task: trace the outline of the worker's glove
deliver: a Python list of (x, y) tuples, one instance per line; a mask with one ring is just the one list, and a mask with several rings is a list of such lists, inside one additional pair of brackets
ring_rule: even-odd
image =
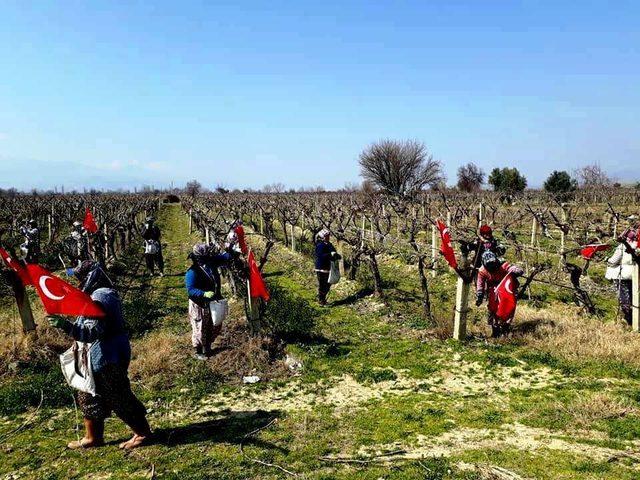
[(476, 303), (475, 301), (476, 306), (480, 306), (482, 304), (483, 300), (483, 294), (477, 294), (476, 299)]
[(207, 299), (212, 299), (214, 297), (215, 293), (212, 291), (206, 291), (203, 296)]
[(68, 323), (66, 319), (61, 316), (57, 315), (52, 315), (47, 317), (47, 318), (49, 322), (50, 326), (61, 329), (63, 329), (66, 324)]

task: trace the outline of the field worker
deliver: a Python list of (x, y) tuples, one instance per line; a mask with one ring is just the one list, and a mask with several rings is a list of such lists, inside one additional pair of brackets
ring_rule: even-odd
[(161, 233), (159, 228), (155, 223), (155, 219), (152, 217), (148, 217), (142, 229), (142, 236), (145, 241), (145, 258), (147, 269), (151, 272), (151, 276), (155, 274), (155, 266), (157, 265), (160, 277), (164, 276), (164, 262), (161, 241), (160, 243)]
[(67, 240), (69, 256), (71, 260), (80, 264), (82, 261), (90, 259), (89, 249), (88, 234), (80, 221), (74, 221), (71, 232)]
[(482, 265), (478, 273), (476, 284), (476, 306), (480, 306), (485, 296), (488, 297), (488, 322), (492, 329), (492, 336), (496, 338), (504, 334), (508, 333), (513, 318), (502, 320), (498, 319), (495, 314), (497, 310), (497, 298), (495, 292), (496, 288), (507, 274), (511, 273), (516, 276), (520, 276), (524, 273), (522, 268), (500, 260), (496, 254), (490, 251), (485, 251), (482, 257)]
[(25, 238), (24, 242), (20, 247), (24, 254), (24, 259), (26, 263), (38, 263), (40, 251), (40, 232), (38, 228), (36, 220), (30, 219), (27, 224), (20, 227), (21, 232)]
[(72, 449), (97, 447), (104, 444), (104, 422), (113, 412), (130, 427), (134, 434), (131, 439), (120, 444), (120, 448), (129, 449), (148, 443), (151, 433), (146, 417), (146, 408), (132, 392), (128, 375), (128, 369), (131, 357), (131, 348), (125, 325), (120, 298), (108, 279), (99, 275), (91, 280), (87, 277), (94, 271), (86, 261), (74, 271), (84, 289), (106, 314), (104, 318), (97, 319), (80, 316), (72, 323), (62, 316), (56, 315), (48, 317), (51, 326), (61, 329), (78, 342), (90, 343), (89, 356), (97, 395), (78, 391), (77, 398), (84, 418), (85, 434), (81, 440), (70, 442), (67, 446)]
[(475, 251), (476, 253), (474, 260), (474, 268), (478, 269), (481, 266), (483, 254), (487, 251), (493, 252), (496, 256), (500, 257), (503, 256), (506, 250), (493, 235), (493, 231), (491, 227), (485, 224), (480, 227), (479, 232), (479, 237), (469, 244), (469, 251)]
[(195, 357), (199, 360), (205, 360), (212, 355), (211, 345), (220, 333), (222, 325), (214, 326), (209, 303), (213, 301), (222, 299), (221, 290), (221, 279), (218, 267), (228, 264), (232, 256), (228, 253), (216, 253), (215, 247), (198, 242), (193, 248), (192, 252), (189, 256), (193, 262), (191, 267), (186, 271), (185, 282), (189, 300), (188, 312), (192, 328), (192, 344), (195, 350)]
[(318, 298), (319, 304), (323, 306), (327, 304), (326, 298), (330, 290), (329, 277), (331, 266), (331, 261), (336, 260), (340, 258), (334, 246), (330, 241), (330, 233), (328, 229), (323, 229), (316, 235), (315, 256), (315, 270), (318, 282)]
[(607, 261), (607, 269), (605, 277), (610, 280), (614, 281), (618, 293), (619, 305), (625, 320), (630, 326), (632, 322), (632, 292), (633, 256), (629, 251), (627, 245), (633, 250), (638, 249), (637, 234), (636, 230), (627, 230), (620, 238), (621, 243), (616, 249), (613, 254)]

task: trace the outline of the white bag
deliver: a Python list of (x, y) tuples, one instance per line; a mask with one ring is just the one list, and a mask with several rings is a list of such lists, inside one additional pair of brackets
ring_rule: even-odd
[(211, 313), (212, 321), (214, 326), (220, 326), (226, 318), (229, 310), (228, 303), (227, 299), (222, 299), (218, 301), (211, 301), (209, 306)]
[(159, 244), (157, 241), (153, 240), (146, 240), (145, 245), (145, 254), (157, 254), (159, 251)]
[(73, 346), (59, 356), (63, 374), (69, 386), (75, 389), (96, 396), (96, 391), (95, 382), (91, 365), (90, 352), (91, 344), (80, 342), (74, 342)]
[(338, 260), (333, 260), (332, 262), (331, 260), (331, 265), (328, 279), (328, 283), (332, 285), (333, 285), (337, 284), (340, 280), (341, 276), (340, 273)]

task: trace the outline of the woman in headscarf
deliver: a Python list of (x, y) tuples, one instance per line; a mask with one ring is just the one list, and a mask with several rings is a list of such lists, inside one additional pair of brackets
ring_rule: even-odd
[(315, 258), (315, 271), (317, 275), (318, 285), (318, 301), (323, 307), (327, 303), (326, 298), (330, 290), (329, 277), (331, 266), (331, 261), (340, 258), (334, 246), (330, 241), (330, 233), (328, 229), (323, 229), (316, 235)]
[(511, 274), (516, 276), (520, 276), (524, 273), (523, 269), (515, 265), (512, 265), (505, 261), (501, 261), (496, 254), (490, 251), (485, 251), (482, 256), (482, 266), (478, 272), (476, 284), (476, 306), (480, 306), (487, 295), (488, 299), (488, 322), (492, 329), (492, 336), (495, 338), (508, 333), (513, 318), (503, 320), (496, 318), (497, 304), (497, 300), (495, 290), (506, 275)]
[(104, 422), (113, 412), (132, 429), (133, 435), (131, 439), (120, 444), (120, 448), (131, 449), (145, 444), (151, 436), (151, 431), (146, 418), (146, 409), (132, 391), (128, 375), (128, 369), (131, 357), (131, 347), (125, 327), (121, 301), (111, 282), (96, 262), (85, 261), (74, 270), (83, 291), (91, 296), (106, 314), (103, 318), (91, 318), (80, 316), (72, 323), (62, 316), (54, 315), (48, 317), (51, 326), (62, 329), (76, 341), (91, 344), (88, 352), (95, 383), (96, 395), (83, 392), (77, 392), (78, 403), (84, 416), (85, 436), (79, 441), (69, 442), (68, 447), (72, 449), (97, 447), (104, 444)]
[(619, 238), (620, 244), (613, 254), (607, 261), (608, 268), (605, 275), (607, 279), (614, 281), (618, 292), (619, 305), (625, 320), (630, 326), (632, 322), (632, 280), (634, 259), (631, 252), (637, 250), (638, 246), (637, 231), (629, 229)]
[(222, 299), (221, 290), (221, 277), (218, 269), (232, 259), (229, 253), (216, 253), (213, 247), (199, 242), (193, 248), (192, 252), (189, 256), (193, 262), (191, 267), (186, 271), (185, 282), (189, 300), (189, 316), (192, 328), (192, 344), (195, 350), (195, 357), (200, 360), (205, 360), (212, 354), (211, 346), (221, 331), (222, 325), (214, 326), (210, 308), (210, 302)]

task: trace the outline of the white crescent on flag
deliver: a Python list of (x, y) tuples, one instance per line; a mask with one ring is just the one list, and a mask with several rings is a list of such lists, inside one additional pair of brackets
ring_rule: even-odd
[(65, 298), (65, 295), (59, 296), (53, 294), (48, 288), (46, 284), (46, 280), (51, 278), (51, 277), (44, 275), (42, 275), (39, 280), (39, 285), (43, 293), (49, 298), (56, 301), (59, 301)]
[(508, 274), (508, 278), (505, 282), (505, 290), (510, 294), (514, 294), (512, 287), (512, 276)]

